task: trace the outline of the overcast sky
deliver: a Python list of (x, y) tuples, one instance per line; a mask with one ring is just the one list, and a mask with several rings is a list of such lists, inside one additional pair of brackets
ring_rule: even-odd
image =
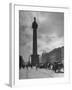
[(64, 46), (64, 13), (52, 12), (38, 12), (26, 11), (20, 10), (19, 13), (19, 53), (25, 60), (26, 61), (27, 61), (29, 57), (32, 53), (32, 41), (33, 33), (32, 26), (33, 18), (36, 17), (36, 20), (38, 24), (37, 34), (37, 38), (38, 46), (37, 44), (38, 48), (38, 54), (40, 54), (44, 51), (48, 52), (55, 48), (59, 47)]

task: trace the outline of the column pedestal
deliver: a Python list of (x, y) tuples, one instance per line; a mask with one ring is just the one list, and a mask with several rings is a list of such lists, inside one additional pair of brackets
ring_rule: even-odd
[(35, 66), (39, 64), (39, 55), (31, 55), (31, 63), (34, 67)]

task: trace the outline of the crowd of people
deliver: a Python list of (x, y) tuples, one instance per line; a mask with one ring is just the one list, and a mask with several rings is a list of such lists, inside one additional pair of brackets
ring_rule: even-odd
[(23, 56), (20, 56), (19, 59), (19, 69), (24, 68), (22, 69), (27, 68), (28, 70), (29, 66), (31, 68), (36, 67), (37, 70), (38, 68), (41, 69), (46, 69), (55, 71), (56, 74), (56, 72), (60, 72), (64, 73), (64, 65), (62, 63), (58, 62), (54, 62), (53, 64), (51, 63), (43, 63), (45, 64), (41, 63), (37, 64), (34, 66), (29, 62), (31, 61), (26, 62), (25, 63), (22, 57)]

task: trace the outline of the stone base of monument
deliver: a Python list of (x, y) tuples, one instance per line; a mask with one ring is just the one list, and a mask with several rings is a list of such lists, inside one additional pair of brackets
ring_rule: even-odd
[(36, 66), (39, 65), (39, 55), (31, 55), (31, 64), (32, 66)]

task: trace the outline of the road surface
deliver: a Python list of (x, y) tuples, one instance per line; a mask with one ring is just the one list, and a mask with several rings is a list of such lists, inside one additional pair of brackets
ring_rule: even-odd
[(33, 68), (28, 68), (28, 71), (27, 68), (21, 69), (19, 71), (19, 79), (26, 79), (39, 78), (49, 78), (62, 77), (64, 76), (64, 73), (55, 73), (54, 71), (46, 69), (37, 69), (37, 71), (35, 67)]

